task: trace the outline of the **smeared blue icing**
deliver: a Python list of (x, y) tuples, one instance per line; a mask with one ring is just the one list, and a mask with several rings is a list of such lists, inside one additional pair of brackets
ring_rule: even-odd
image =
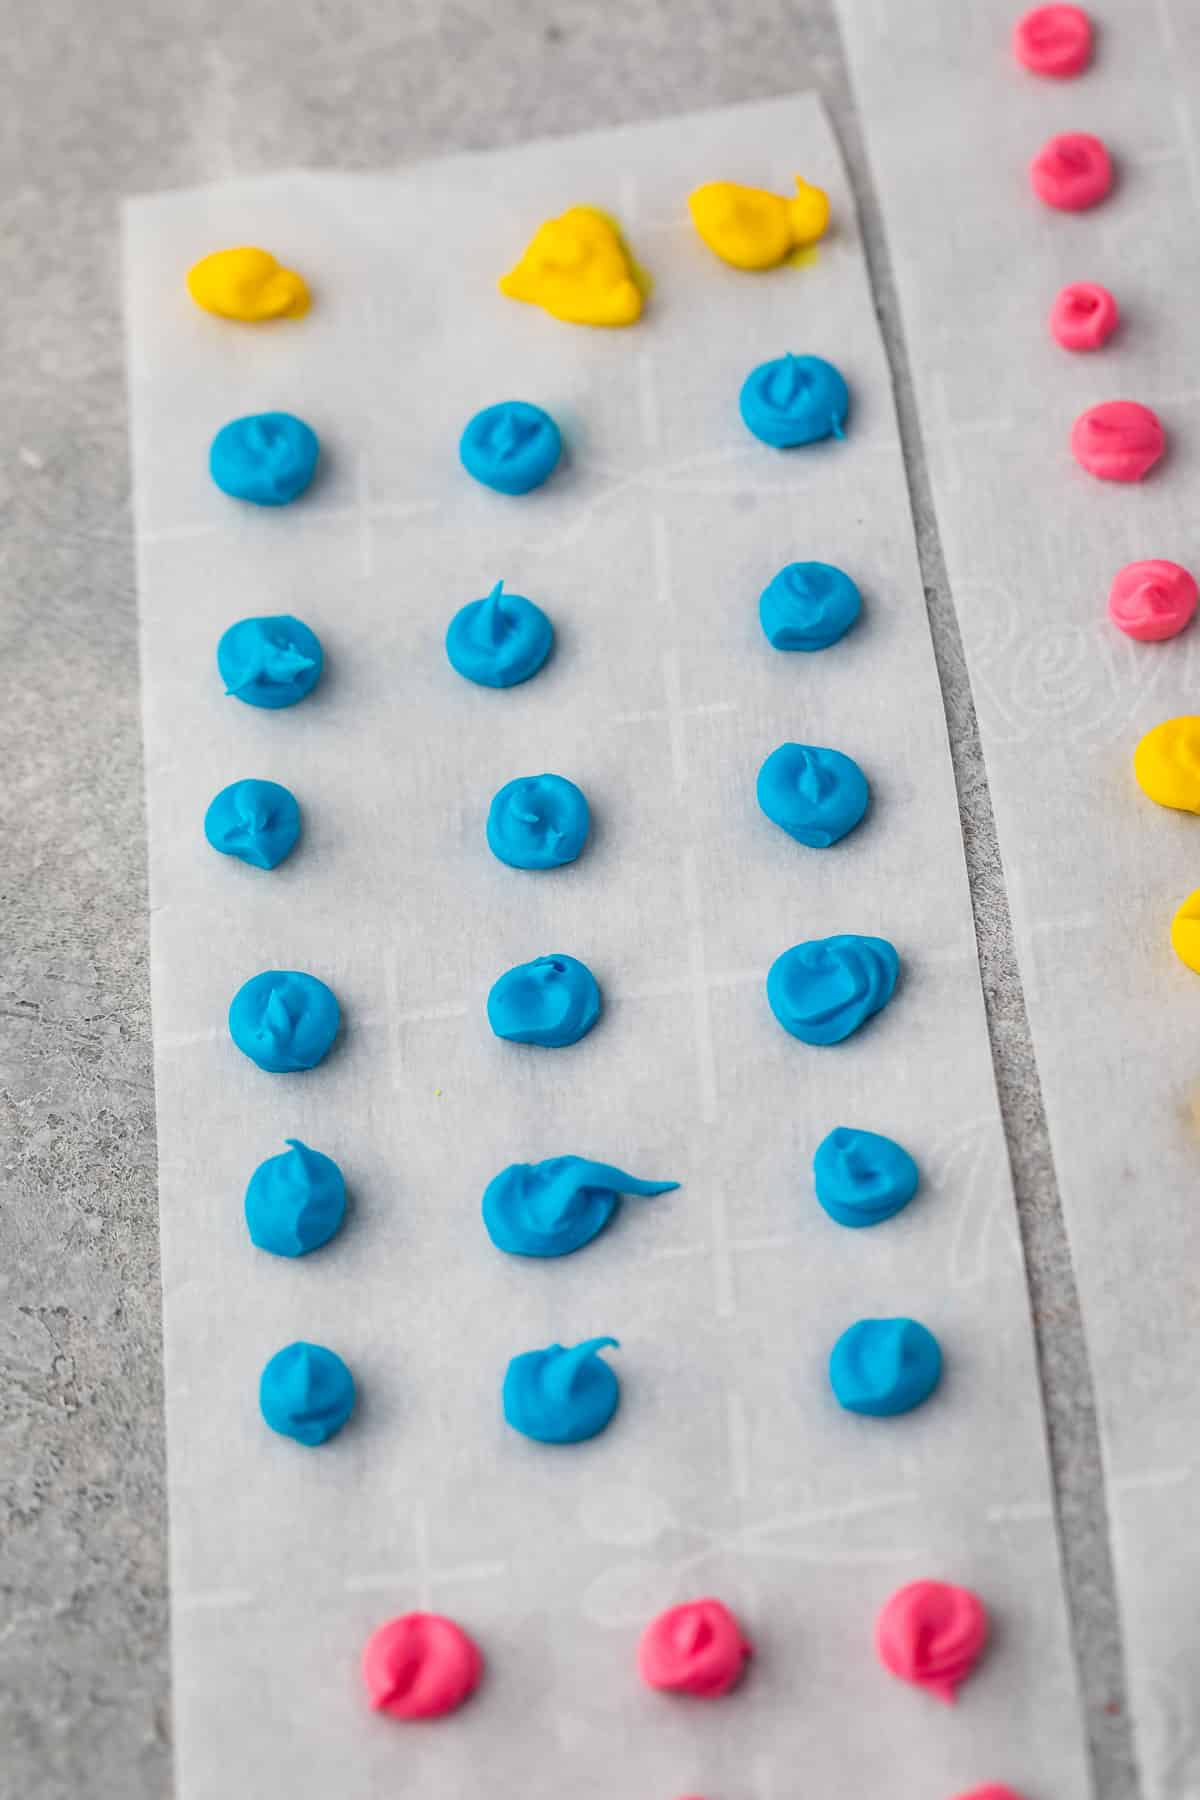
[(300, 836), (300, 812), (298, 804), (290, 790), (276, 783), (254, 779), (243, 779), (221, 790), (210, 803), (204, 818), (204, 834), (210, 845), (218, 851), (263, 869), (272, 869), (287, 857)]
[(585, 963), (557, 952), (514, 967), (501, 976), (489, 992), (486, 1009), (489, 1023), (496, 1037), (515, 1042), (557, 1048), (574, 1044), (590, 1031), (600, 1015), (601, 997), (597, 982)]
[(763, 591), (758, 605), (762, 629), (774, 648), (784, 651), (819, 651), (837, 642), (857, 620), (861, 609), (861, 595), (855, 583), (840, 568), (820, 562), (794, 562), (781, 569)]
[(521, 495), (544, 483), (560, 459), (562, 444), (559, 429), (552, 417), (538, 406), (522, 401), (505, 401), (478, 412), (467, 424), (460, 441), (460, 459), (466, 471), (482, 484), (507, 495)]
[(793, 447), (834, 436), (841, 438), (849, 401), (847, 386), (838, 369), (820, 357), (785, 355), (757, 366), (747, 377), (740, 392), (740, 413), (747, 428), (759, 439), (777, 448)]
[(503, 582), (497, 582), (487, 597), (468, 603), (454, 615), (447, 630), (445, 644), (448, 659), (456, 672), (475, 684), (504, 689), (527, 680), (542, 667), (552, 648), (554, 636), (551, 621), (541, 609), (523, 595), (503, 593)]
[(503, 1385), (503, 1406), (506, 1422), (522, 1434), (545, 1443), (576, 1443), (595, 1436), (608, 1425), (620, 1402), (618, 1377), (596, 1352), (606, 1347), (619, 1347), (617, 1339), (599, 1336), (568, 1349), (556, 1344), (543, 1350), (526, 1352), (511, 1359)]
[(303, 699), (315, 686), (322, 672), (323, 654), (320, 641), (307, 625), (290, 615), (245, 618), (226, 629), (217, 646), (217, 665), (228, 694), (258, 708), (277, 709), (288, 707)]
[(324, 1346), (298, 1341), (275, 1353), (261, 1373), (259, 1393), (261, 1414), (271, 1429), (310, 1447), (323, 1443), (343, 1427), (351, 1415), (355, 1401), (355, 1385), (350, 1371), (341, 1358)]
[(342, 1223), (346, 1208), (346, 1190), (341, 1170), (333, 1159), (295, 1139), (287, 1139), (290, 1150), (263, 1161), (252, 1174), (245, 1196), (245, 1218), (252, 1242), (258, 1247), (280, 1256), (297, 1257), (320, 1247), (336, 1234)]
[(813, 1168), (817, 1199), (829, 1216), (844, 1226), (856, 1228), (874, 1225), (895, 1215), (907, 1205), (917, 1191), (920, 1176), (915, 1161), (903, 1147), (886, 1136), (853, 1128), (837, 1127), (826, 1136), (814, 1153)]
[(486, 829), (487, 843), (499, 860), (515, 868), (534, 870), (562, 866), (574, 860), (583, 848), (591, 824), (587, 799), (576, 785), (560, 775), (546, 773), (512, 780), (497, 792), (490, 806)]
[(869, 799), (869, 785), (859, 765), (851, 757), (830, 748), (789, 743), (774, 750), (760, 768), (756, 788), (758, 803), (768, 818), (796, 840), (813, 848), (828, 848), (849, 833), (863, 818)]
[(221, 428), (211, 444), (209, 462), (211, 477), (220, 489), (231, 496), (263, 506), (280, 506), (293, 501), (309, 486), (315, 472), (320, 448), (316, 434), (303, 420), (284, 412), (268, 412), (235, 419)]
[(879, 1417), (898, 1415), (917, 1407), (931, 1395), (941, 1378), (942, 1358), (938, 1341), (928, 1329), (911, 1318), (861, 1319), (839, 1337), (829, 1357), (829, 1379), (838, 1402), (849, 1411)]
[(228, 1020), (230, 1034), (237, 1047), (259, 1067), (270, 1072), (292, 1072), (312, 1068), (326, 1056), (337, 1034), (340, 1018), (338, 1002), (329, 988), (315, 977), (301, 972), (272, 970), (251, 978), (239, 989), (230, 1006)]
[(794, 945), (775, 960), (767, 976), (767, 999), (778, 1021), (790, 1034), (812, 1045), (827, 1045), (843, 1041), (886, 1004), (893, 992), (899, 971), (899, 957), (888, 940), (848, 933)]
[(510, 1254), (547, 1258), (570, 1254), (588, 1244), (604, 1229), (618, 1209), (622, 1195), (653, 1197), (677, 1189), (678, 1182), (640, 1180), (613, 1166), (567, 1154), (534, 1164), (512, 1164), (493, 1178), (484, 1192), (482, 1209), (485, 1226), (495, 1246)]

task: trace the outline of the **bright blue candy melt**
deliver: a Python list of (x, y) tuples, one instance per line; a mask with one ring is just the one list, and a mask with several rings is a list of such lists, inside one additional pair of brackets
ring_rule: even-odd
[(930, 1396), (939, 1382), (943, 1360), (937, 1340), (926, 1327), (909, 1318), (859, 1320), (838, 1338), (829, 1359), (829, 1379), (837, 1400), (846, 1410), (877, 1417), (893, 1416), (914, 1409)]
[(221, 790), (209, 805), (204, 818), (204, 835), (211, 846), (218, 851), (263, 869), (275, 868), (294, 848), (300, 833), (300, 811), (294, 796), (287, 788), (272, 782), (246, 778)]
[(497, 1037), (515, 1042), (557, 1048), (574, 1044), (590, 1031), (599, 1017), (602, 999), (596, 979), (585, 964), (565, 954), (551, 954), (510, 969), (490, 989), (486, 1007), (489, 1024)]
[(747, 428), (759, 439), (779, 449), (818, 441), (831, 435), (841, 438), (849, 401), (847, 386), (838, 369), (820, 357), (788, 355), (758, 365), (746, 379), (740, 392), (740, 413)]
[(510, 1361), (503, 1385), (503, 1408), (506, 1421), (522, 1434), (545, 1443), (575, 1443), (593, 1437), (608, 1425), (620, 1402), (618, 1377), (596, 1352), (606, 1347), (619, 1347), (616, 1338), (598, 1337), (569, 1348), (558, 1345), (520, 1355)]
[(762, 629), (774, 648), (784, 651), (814, 651), (826, 649), (841, 638), (857, 620), (862, 605), (858, 586), (840, 568), (820, 562), (795, 562), (780, 570), (760, 595), (759, 610)]
[(297, 498), (310, 484), (316, 469), (319, 453), (318, 437), (304, 421), (283, 411), (250, 415), (230, 422), (217, 433), (210, 448), (210, 471), (215, 484), (228, 495), (264, 506), (280, 506)]
[(340, 1430), (349, 1419), (355, 1403), (355, 1385), (350, 1371), (341, 1358), (325, 1347), (301, 1341), (277, 1351), (261, 1372), (259, 1395), (262, 1416), (271, 1429), (308, 1446), (320, 1445)]
[(653, 1197), (676, 1189), (679, 1184), (672, 1181), (649, 1181), (637, 1179), (616, 1167), (567, 1154), (534, 1164), (512, 1164), (491, 1180), (484, 1193), (482, 1207), (484, 1224), (495, 1246), (511, 1254), (546, 1258), (569, 1254), (585, 1246), (602, 1231), (616, 1212), (622, 1195)]
[(267, 1159), (253, 1172), (245, 1196), (245, 1217), (251, 1240), (256, 1246), (279, 1256), (296, 1257), (318, 1248), (335, 1235), (342, 1223), (346, 1208), (346, 1190), (341, 1170), (333, 1159), (295, 1139), (287, 1139), (290, 1150)]
[(521, 495), (544, 483), (560, 459), (562, 443), (558, 426), (548, 413), (535, 405), (520, 401), (506, 401), (491, 406), (474, 415), (464, 430), (460, 444), (460, 458), (465, 469), (481, 484), (509, 495)]
[(503, 582), (498, 582), (487, 597), (468, 603), (454, 615), (447, 630), (445, 643), (448, 659), (458, 674), (477, 684), (495, 688), (506, 688), (527, 680), (541, 668), (550, 653), (554, 639), (552, 623), (540, 608), (522, 595), (503, 593)]
[(845, 934), (798, 944), (777, 957), (767, 976), (767, 999), (778, 1021), (790, 1034), (812, 1045), (827, 1045), (843, 1041), (886, 1004), (893, 992), (899, 971), (899, 958), (892, 944), (880, 938)]
[(850, 832), (863, 818), (869, 799), (868, 782), (855, 760), (837, 751), (817, 746), (786, 744), (776, 749), (764, 762), (758, 775), (756, 789), (759, 806), (768, 818), (800, 843), (816, 848), (829, 848)]
[(903, 1147), (887, 1136), (840, 1126), (829, 1133), (814, 1153), (813, 1168), (817, 1199), (828, 1215), (840, 1224), (854, 1228), (872, 1226), (893, 1216), (905, 1207), (917, 1191), (920, 1176), (915, 1161)]
[(309, 974), (293, 971), (265, 971), (247, 981), (238, 991), (230, 1005), (228, 1021), (230, 1034), (237, 1047), (261, 1068), (270, 1072), (292, 1072), (312, 1068), (324, 1058), (337, 1036), (340, 1017), (337, 999), (326, 985)]
[(217, 646), (217, 665), (227, 693), (253, 706), (270, 709), (282, 709), (302, 700), (315, 686), (322, 672), (323, 654), (320, 641), (307, 625), (289, 615), (244, 618), (225, 630)]
[(498, 859), (512, 867), (531, 870), (558, 867), (573, 861), (583, 848), (591, 824), (587, 799), (576, 785), (562, 776), (547, 773), (513, 780), (499, 790), (491, 803), (486, 828), (487, 843)]

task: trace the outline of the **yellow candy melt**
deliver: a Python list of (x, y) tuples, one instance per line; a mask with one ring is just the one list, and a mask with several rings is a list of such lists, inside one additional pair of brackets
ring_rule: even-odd
[(273, 255), (259, 248), (241, 247), (212, 253), (195, 264), (188, 272), (187, 283), (192, 298), (205, 310), (228, 318), (251, 322), (302, 315), (309, 307), (309, 293), (302, 276), (281, 266)]
[(1171, 944), (1177, 955), (1190, 968), (1200, 974), (1200, 888), (1190, 894), (1176, 911), (1171, 924)]
[(604, 214), (590, 207), (578, 206), (542, 223), (516, 267), (499, 279), (499, 288), (506, 296), (541, 306), (553, 316), (566, 322), (602, 326), (623, 326), (636, 322), (643, 308), (643, 293), (635, 267), (616, 226)]
[(1186, 715), (1163, 722), (1142, 737), (1135, 750), (1134, 771), (1138, 784), (1147, 796), (1163, 806), (1200, 814), (1200, 716)]
[(829, 206), (827, 194), (796, 176), (797, 197), (789, 199), (765, 190), (725, 181), (707, 183), (691, 193), (688, 204), (694, 224), (704, 243), (726, 262), (743, 269), (758, 270), (777, 266), (796, 249), (816, 243), (828, 228)]

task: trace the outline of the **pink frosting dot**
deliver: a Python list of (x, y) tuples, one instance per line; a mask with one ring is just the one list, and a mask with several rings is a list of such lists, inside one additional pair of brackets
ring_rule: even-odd
[(945, 1702), (954, 1702), (958, 1685), (968, 1676), (983, 1650), (988, 1634), (988, 1616), (978, 1596), (968, 1589), (939, 1581), (919, 1580), (897, 1590), (883, 1606), (876, 1623), (876, 1646), (881, 1661), (892, 1674), (923, 1688)]
[(1014, 29), (1013, 48), (1017, 60), (1027, 69), (1036, 74), (1058, 78), (1077, 76), (1088, 64), (1092, 54), (1093, 32), (1089, 15), (1080, 7), (1070, 4), (1048, 4), (1034, 8), (1019, 19)]
[(1176, 635), (1190, 622), (1197, 609), (1198, 591), (1196, 580), (1186, 568), (1168, 560), (1148, 559), (1128, 564), (1117, 573), (1110, 590), (1108, 608), (1110, 619), (1127, 635), (1141, 641), (1161, 641)]
[(430, 1719), (454, 1710), (464, 1702), (477, 1686), (483, 1667), (482, 1655), (470, 1637), (454, 1621), (436, 1614), (416, 1612), (392, 1619), (373, 1632), (364, 1649), (362, 1668), (371, 1708), (402, 1720)]
[(1114, 176), (1109, 153), (1100, 139), (1088, 133), (1064, 133), (1051, 138), (1036, 155), (1030, 167), (1030, 178), (1034, 191), (1045, 204), (1058, 210), (1077, 211), (1094, 206), (1109, 194)]
[(1101, 285), (1088, 282), (1074, 282), (1061, 289), (1054, 301), (1050, 317), (1050, 329), (1056, 341), (1066, 349), (1080, 352), (1098, 349), (1109, 339), (1119, 323), (1118, 306), (1111, 293)]
[(1142, 479), (1161, 457), (1165, 447), (1165, 435), (1161, 422), (1153, 411), (1137, 402), (1118, 400), (1099, 404), (1082, 413), (1072, 427), (1070, 442), (1073, 455), (1082, 467), (1099, 479), (1118, 482), (1132, 482)]
[(638, 1668), (643, 1681), (652, 1688), (713, 1698), (728, 1692), (739, 1680), (753, 1648), (744, 1637), (737, 1619), (720, 1600), (706, 1598), (678, 1605), (661, 1614), (646, 1627), (638, 1646)]

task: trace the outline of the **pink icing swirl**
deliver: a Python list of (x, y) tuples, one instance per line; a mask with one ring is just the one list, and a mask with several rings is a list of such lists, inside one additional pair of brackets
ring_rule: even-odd
[(1038, 153), (1030, 167), (1030, 179), (1035, 193), (1047, 205), (1058, 210), (1074, 211), (1087, 209), (1103, 200), (1111, 190), (1113, 174), (1110, 156), (1102, 141), (1089, 133), (1064, 133), (1051, 138)]
[(1197, 609), (1198, 593), (1196, 580), (1186, 568), (1167, 560), (1149, 559), (1128, 564), (1118, 572), (1111, 587), (1108, 603), (1109, 616), (1119, 629), (1139, 641), (1161, 641), (1176, 635), (1189, 623)]
[(1111, 336), (1120, 321), (1117, 304), (1111, 293), (1101, 285), (1088, 282), (1074, 282), (1061, 289), (1054, 301), (1050, 317), (1050, 328), (1055, 340), (1063, 347), (1074, 352), (1086, 352), (1100, 348)]
[(1030, 72), (1055, 78), (1068, 78), (1081, 73), (1091, 59), (1093, 34), (1091, 21), (1084, 9), (1072, 4), (1046, 4), (1034, 8), (1019, 19), (1014, 29), (1013, 48), (1017, 60)]
[(414, 1612), (388, 1621), (371, 1635), (364, 1650), (362, 1668), (371, 1708), (398, 1719), (413, 1720), (433, 1718), (457, 1709), (477, 1687), (484, 1661), (472, 1639), (453, 1621), (437, 1614)]
[(736, 1685), (752, 1650), (732, 1612), (718, 1599), (705, 1598), (675, 1606), (660, 1615), (645, 1629), (638, 1647), (638, 1670), (645, 1684), (656, 1689), (715, 1699)]
[(944, 1582), (920, 1579), (897, 1590), (883, 1606), (876, 1624), (876, 1644), (880, 1659), (892, 1674), (925, 1689), (948, 1704), (955, 1700), (957, 1686), (967, 1677), (983, 1650), (988, 1634), (987, 1614), (981, 1601), (972, 1591)]
[(1154, 411), (1137, 402), (1117, 400), (1094, 405), (1079, 416), (1072, 428), (1070, 441), (1072, 453), (1083, 468), (1099, 479), (1120, 482), (1133, 482), (1141, 479), (1161, 457), (1165, 448), (1165, 432)]

